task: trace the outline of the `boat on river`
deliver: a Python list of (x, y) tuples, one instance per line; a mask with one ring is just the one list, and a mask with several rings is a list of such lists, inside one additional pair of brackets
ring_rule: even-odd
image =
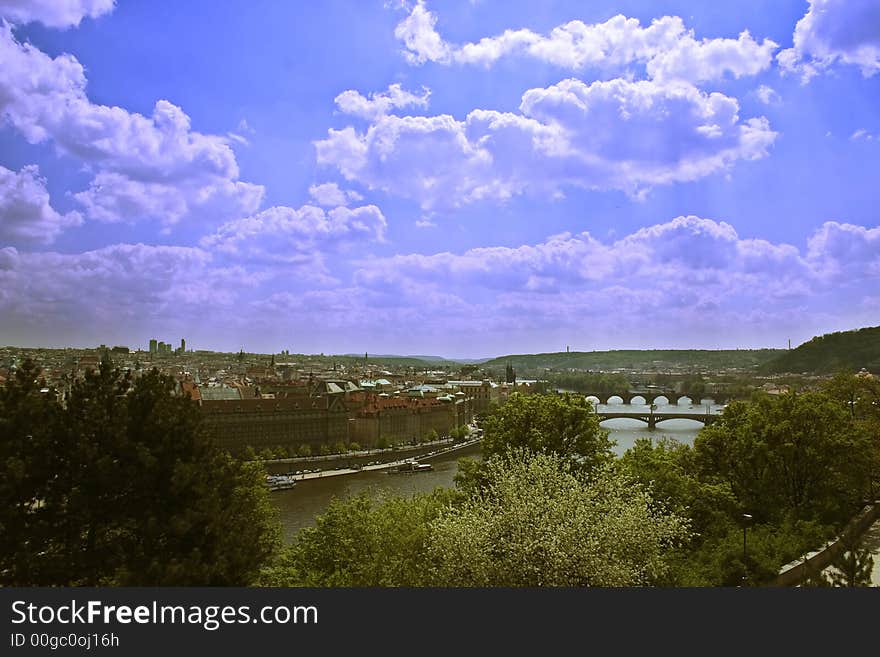
[(265, 481), (266, 485), (270, 491), (275, 491), (291, 489), (298, 483), (293, 475), (267, 475)]
[(388, 473), (391, 474), (406, 474), (429, 471), (433, 470), (433, 465), (426, 463), (420, 463), (415, 460), (410, 460), (393, 467), (389, 468)]

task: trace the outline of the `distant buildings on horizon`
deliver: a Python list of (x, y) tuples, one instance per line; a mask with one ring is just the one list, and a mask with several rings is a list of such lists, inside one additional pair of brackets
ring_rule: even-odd
[(176, 350), (172, 350), (172, 346), (170, 342), (168, 343), (154, 339), (150, 339), (149, 344), (149, 353), (152, 355), (170, 355), (173, 353), (178, 354), (182, 354), (186, 352), (186, 343), (185, 339), (181, 338), (180, 345)]

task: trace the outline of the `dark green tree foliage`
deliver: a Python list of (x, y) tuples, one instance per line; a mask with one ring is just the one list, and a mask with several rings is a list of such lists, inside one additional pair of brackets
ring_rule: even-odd
[(55, 532), (55, 517), (43, 502), (47, 488), (61, 474), (56, 469), (56, 455), (60, 447), (57, 430), (60, 424), (59, 408), (53, 394), (41, 394), (42, 382), (37, 381), (38, 371), (33, 362), (27, 360), (0, 390), (0, 584), (7, 585), (39, 583), (41, 566), (49, 565), (47, 557), (40, 557), (39, 553), (48, 542), (47, 538)]
[(663, 503), (671, 510), (689, 517), (693, 538), (692, 546), (701, 544), (706, 537), (727, 533), (734, 525), (733, 520), (740, 512), (740, 504), (727, 482), (702, 480), (698, 475), (692, 447), (664, 437), (655, 442), (647, 438), (637, 439), (633, 447), (626, 451), (620, 461), (621, 466), (640, 483), (648, 488), (655, 499)]
[(869, 372), (880, 373), (880, 326), (848, 331), (831, 333), (815, 337), (795, 349), (783, 352), (773, 359), (762, 365), (760, 369), (765, 372), (806, 372), (830, 374), (843, 369), (856, 370), (866, 368)]
[(870, 475), (865, 465), (871, 461), (871, 440), (853, 426), (846, 410), (840, 403), (821, 393), (793, 394), (780, 395), (757, 394), (750, 403), (734, 402), (727, 407), (720, 421), (703, 429), (695, 440), (694, 447), (697, 467), (704, 478), (727, 483), (745, 510), (754, 515), (757, 522), (778, 521), (788, 517), (834, 524), (842, 522), (853, 514), (867, 489)]
[(546, 376), (548, 370), (564, 371), (575, 370), (610, 370), (621, 368), (647, 370), (655, 368), (660, 370), (685, 367), (716, 371), (728, 368), (751, 368), (763, 363), (784, 352), (780, 350), (765, 349), (753, 350), (738, 349), (734, 350), (621, 350), (582, 352), (560, 352), (501, 356), (481, 363), (482, 369), (503, 372), (508, 363), (515, 368), (519, 377), (534, 376)]
[(608, 432), (600, 427), (599, 420), (591, 404), (579, 395), (525, 395), (513, 393), (507, 402), (484, 420), (483, 454), (486, 459), (496, 456), (504, 456), (512, 449), (525, 449), (534, 454), (552, 454), (577, 461), (584, 470), (589, 471), (613, 461), (612, 443), (608, 437)]
[(6, 585), (249, 585), (277, 545), (278, 529), (262, 478), (265, 474), (257, 464), (242, 464), (216, 448), (201, 431), (199, 409), (188, 399), (174, 394), (174, 381), (153, 370), (134, 381), (106, 361), (73, 385), (65, 407), (38, 394), (28, 382), (25, 371), (0, 393), (0, 441), (4, 482), (15, 482), (4, 489), (1, 507), (3, 546), (0, 580)]
[(629, 380), (623, 374), (582, 372), (561, 372), (549, 374), (547, 378), (554, 386), (587, 394), (601, 394), (605, 395), (620, 394), (626, 394), (630, 387)]
[(862, 434), (870, 446), (870, 456), (864, 463), (870, 479), (868, 499), (876, 499), (880, 491), (880, 378), (843, 371), (837, 374), (823, 386), (823, 390), (844, 407), (851, 418), (856, 431)]

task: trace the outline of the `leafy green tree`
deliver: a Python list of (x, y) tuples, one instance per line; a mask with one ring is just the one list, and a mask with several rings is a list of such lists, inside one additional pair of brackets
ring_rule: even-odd
[(811, 521), (786, 520), (779, 523), (765, 523), (747, 526), (747, 550), (743, 552), (743, 529), (741, 523), (731, 522), (725, 527), (719, 527), (713, 534), (705, 536), (702, 542), (693, 544), (690, 550), (677, 553), (674, 558), (673, 568), (675, 577), (673, 584), (683, 586), (750, 586), (770, 584), (775, 580), (782, 565), (794, 561), (817, 545), (821, 544), (833, 533), (831, 528)]
[(662, 510), (646, 490), (624, 474), (606, 465), (593, 472), (590, 479), (568, 459), (556, 454), (531, 454), (522, 449), (488, 460), (484, 473), (488, 485), (435, 520), (428, 547), (434, 584), (452, 586), (628, 586), (652, 584), (666, 576), (668, 550), (688, 537), (686, 519)]
[(175, 382), (153, 370), (134, 380), (105, 361), (73, 384), (65, 406), (43, 401), (22, 376), (5, 387), (0, 398), (0, 442), (3, 452), (3, 481), (12, 481), (17, 488), (5, 488), (2, 507), (16, 509), (0, 532), (11, 545), (0, 554), (0, 583), (7, 585), (139, 585), (242, 585), (251, 583), (276, 548), (279, 529), (263, 481), (265, 473), (257, 463), (242, 463), (214, 446), (202, 429), (198, 406), (175, 393)]
[(348, 448), (343, 441), (339, 441), (334, 445), (333, 452), (339, 454), (344, 454), (348, 452)]
[(457, 492), (446, 489), (438, 489), (432, 493), (406, 497), (388, 493), (375, 497), (369, 493), (362, 493), (346, 499), (334, 498), (325, 512), (317, 516), (315, 526), (301, 529), (294, 543), (286, 549), (278, 563), (266, 569), (260, 583), (267, 586), (344, 586), (348, 587), (405, 586), (421, 586), (427, 583), (426, 545), (430, 535), (432, 520), (439, 516), (456, 498)]
[(312, 455), (312, 450), (310, 445), (306, 443), (302, 443), (297, 450), (297, 455), (301, 457), (308, 457)]
[(361, 446), (359, 443), (355, 442), (351, 442), (349, 445), (349, 450), (354, 452), (359, 451), (361, 450)]
[(325, 456), (331, 454), (331, 449), (329, 445), (322, 443), (319, 447), (319, 454), (323, 456)]
[(591, 404), (579, 395), (524, 395), (513, 393), (506, 403), (484, 421), (483, 455), (487, 458), (508, 453), (511, 449), (521, 448), (537, 454), (553, 454), (565, 459), (575, 459), (581, 468), (590, 471), (613, 461), (612, 443), (608, 438), (608, 432), (599, 427), (599, 419)]
[(655, 442), (650, 439), (644, 438), (637, 440), (632, 448), (628, 449), (620, 460), (620, 465), (642, 485), (649, 488), (654, 498), (676, 512), (689, 518), (695, 544), (699, 544), (706, 538), (729, 531), (735, 520), (741, 513), (740, 504), (727, 482), (706, 481), (699, 478), (694, 461), (694, 450), (688, 445), (664, 438)]
[(880, 489), (880, 379), (863, 373), (855, 374), (850, 371), (841, 371), (823, 385), (823, 390), (845, 408), (858, 431), (862, 432), (870, 446), (870, 454), (864, 463), (870, 479), (867, 495), (868, 499), (875, 499)]
[(846, 410), (827, 395), (821, 393), (787, 394), (778, 395), (757, 394), (750, 403), (732, 402), (719, 421), (701, 430), (693, 445), (697, 466), (705, 478), (727, 483), (745, 510), (754, 515), (757, 522), (779, 520), (787, 516), (831, 524), (848, 519), (864, 495), (868, 485), (872, 448), (870, 438), (854, 427)]
[(391, 445), (389, 439), (385, 436), (379, 436), (376, 447), (379, 449), (388, 449)]

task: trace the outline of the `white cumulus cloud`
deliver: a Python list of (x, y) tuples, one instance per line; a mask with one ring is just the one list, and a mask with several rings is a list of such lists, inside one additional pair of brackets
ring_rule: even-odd
[(387, 223), (378, 207), (369, 205), (356, 208), (338, 207), (326, 210), (309, 204), (298, 209), (282, 206), (276, 206), (250, 216), (225, 223), (213, 233), (203, 238), (200, 243), (203, 248), (238, 261), (281, 264), (291, 266), (317, 278), (326, 277), (325, 254), (342, 250), (359, 243), (383, 241)]
[[(82, 65), (73, 56), (65, 54), (52, 58), (30, 44), (17, 42), (8, 24), (0, 28), (0, 121), (14, 127), (31, 143), (51, 142), (61, 152), (79, 159), (99, 172), (89, 189), (78, 196), (88, 217), (104, 221), (131, 221), (154, 215), (157, 208), (173, 208), (173, 212), (162, 220), (170, 224), (212, 202), (214, 208), (229, 204), (234, 213), (256, 211), (262, 195), (262, 187), (237, 181), (239, 171), (235, 156), (226, 137), (203, 134), (192, 130), (189, 118), (181, 108), (166, 100), (157, 101), (150, 117), (120, 108), (91, 103), (86, 94), (86, 79)], [(107, 198), (97, 198), (100, 192), (106, 192)], [(127, 210), (124, 216), (117, 209)]]
[(313, 200), (320, 205), (326, 207), (331, 207), (346, 206), (355, 201), (360, 201), (363, 197), (358, 193), (352, 190), (345, 190), (340, 188), (336, 183), (329, 182), (310, 186), (309, 193)]
[(0, 245), (23, 243), (51, 243), (64, 229), (80, 225), (82, 221), (81, 215), (77, 212), (60, 213), (51, 206), (45, 179), (40, 176), (38, 165), (29, 165), (16, 172), (0, 166)]
[(345, 90), (334, 99), (339, 111), (366, 119), (373, 120), (390, 112), (394, 109), (409, 107), (427, 107), (431, 91), (423, 86), (421, 95), (404, 90), (398, 82), (389, 86), (387, 91), (379, 93), (371, 93), (368, 99), (355, 90)]
[(792, 48), (784, 50), (777, 55), (778, 62), (784, 71), (800, 74), (805, 81), (837, 64), (845, 64), (859, 67), (865, 78), (880, 72), (880, 3), (876, 0), (810, 0), (810, 6), (805, 16), (798, 21), (794, 32)]
[(77, 27), (84, 18), (96, 18), (113, 10), (115, 5), (115, 0), (0, 0), (0, 17), (5, 19), (14, 24), (26, 24), (32, 22), (39, 22), (49, 27), (58, 28)]
[(618, 72), (633, 64), (644, 65), (648, 76), (655, 79), (678, 79), (696, 82), (722, 78), (727, 75), (734, 77), (754, 75), (770, 67), (778, 44), (768, 39), (758, 42), (745, 30), (736, 38), (697, 39), (692, 30), (688, 30), (679, 16), (665, 16), (654, 20), (644, 28), (637, 19), (618, 15), (602, 23), (587, 24), (577, 19), (555, 27), (546, 36), (527, 29), (508, 29), (499, 35), (460, 45), (448, 43), (436, 30), (437, 17), (419, 0), (397, 27), (394, 35), (406, 45), (404, 53), (409, 63), (416, 65), (428, 62), (490, 66), (502, 58), (513, 56), (527, 57), (575, 71), (587, 68)]
[(519, 113), (475, 109), (462, 121), (449, 116), (380, 116), (362, 133), (351, 127), (328, 131), (327, 139), (315, 142), (319, 164), (334, 166), (347, 179), (419, 201), (424, 209), (467, 203), (482, 199), (503, 200), (522, 193), (558, 194), (565, 185), (640, 193), (654, 185), (696, 180), (739, 161), (764, 157), (777, 136), (763, 117), (740, 120), (737, 100), (719, 93), (708, 94), (685, 82), (611, 80), (587, 83), (571, 78), (546, 88), (531, 89), (523, 95)]

